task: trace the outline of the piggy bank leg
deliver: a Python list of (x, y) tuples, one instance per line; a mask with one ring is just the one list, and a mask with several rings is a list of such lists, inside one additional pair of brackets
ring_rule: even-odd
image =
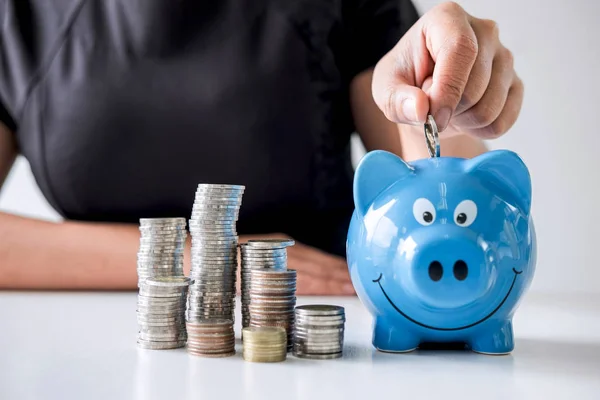
[(420, 339), (408, 330), (403, 329), (402, 325), (395, 325), (389, 320), (382, 318), (376, 318), (374, 327), (373, 340), (373, 346), (380, 351), (385, 352), (409, 352), (414, 350), (419, 346)]
[(482, 332), (471, 340), (470, 345), (471, 349), (475, 352), (485, 354), (496, 355), (509, 354), (514, 348), (514, 344), (512, 323), (509, 321), (502, 325)]

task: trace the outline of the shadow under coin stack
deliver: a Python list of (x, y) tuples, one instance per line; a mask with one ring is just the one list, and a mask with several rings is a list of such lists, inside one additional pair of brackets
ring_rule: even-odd
[(243, 356), (244, 360), (252, 362), (280, 362), (286, 360), (287, 354), (287, 337), (286, 330), (281, 327), (247, 327), (242, 329), (243, 351)]
[(292, 349), (292, 339), (294, 324), (294, 310), (296, 302), (296, 270), (286, 270), (280, 271), (264, 269), (260, 270), (250, 270), (250, 277), (249, 300), (248, 309), (250, 317), (249, 327), (263, 327), (270, 326), (281, 327), (285, 329), (287, 338), (286, 342), (288, 351)]
[(185, 277), (156, 277), (148, 278), (141, 285), (139, 290), (137, 308), (137, 318), (139, 329), (137, 343), (140, 348), (158, 350), (179, 348), (185, 346), (187, 338), (185, 320), (186, 297), (190, 280)]
[(300, 358), (321, 359), (332, 359), (341, 357), (343, 350), (344, 329), (345, 323), (345, 312), (343, 307), (330, 305), (304, 305), (296, 307), (295, 314), (295, 330), (293, 338), (293, 355)]
[(186, 323), (188, 336), (187, 346), (187, 350), (190, 354), (203, 357), (219, 358), (232, 356), (235, 355), (235, 339), (234, 326), (232, 320), (208, 319), (203, 319), (205, 320)]
[(139, 229), (141, 234), (140, 243), (137, 259), (138, 287), (149, 277), (166, 276), (184, 276), (183, 267), (183, 253), (187, 235), (185, 218), (141, 218)]
[(261, 240), (251, 240), (246, 243), (240, 244), (241, 267), (241, 305), (242, 327), (248, 327), (250, 323), (250, 316), (248, 308), (250, 297), (249, 291), (250, 287), (250, 271), (266, 269), (269, 270), (283, 271), (287, 269), (287, 247), (294, 245), (295, 241), (286, 239), (263, 239)]
[(235, 311), (237, 268), (238, 263), (237, 256), (238, 239), (236, 225), (245, 187), (238, 185), (210, 184), (199, 184), (196, 193), (191, 218), (189, 222), (189, 229), (192, 239), (190, 277), (192, 281), (189, 290), (187, 314), (187, 321), (196, 321), (218, 319), (222, 319), (234, 321)]

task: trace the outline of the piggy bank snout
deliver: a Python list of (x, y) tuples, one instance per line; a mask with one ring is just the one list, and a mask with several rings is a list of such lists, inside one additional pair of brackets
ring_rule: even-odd
[(487, 266), (484, 251), (475, 240), (465, 235), (439, 235), (423, 242), (416, 253), (409, 268), (417, 297), (428, 306), (442, 309), (457, 308), (475, 302), (489, 290), (493, 282), (493, 271)]

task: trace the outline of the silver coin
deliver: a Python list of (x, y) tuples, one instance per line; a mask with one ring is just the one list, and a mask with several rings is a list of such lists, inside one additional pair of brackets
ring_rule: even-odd
[(246, 189), (245, 185), (227, 184), (223, 184), (203, 183), (199, 183), (197, 186), (197, 190), (206, 189), (219, 189), (238, 190), (242, 191)]
[(187, 287), (190, 283), (190, 279), (186, 277), (158, 277), (154, 278), (150, 278), (146, 279), (146, 284), (150, 286), (173, 287)]
[(300, 315), (304, 315), (315, 316), (313, 315), (322, 316), (338, 316), (344, 314), (345, 310), (344, 307), (334, 305), (320, 304), (311, 304), (309, 305), (303, 305), (296, 307), (296, 312)]
[(193, 228), (190, 232), (192, 241), (195, 240), (205, 238), (215, 237), (238, 238), (238, 235), (234, 227), (220, 228), (217, 229), (213, 227), (202, 228)]
[(167, 224), (178, 224), (185, 223), (185, 218), (181, 217), (174, 217), (172, 218), (140, 218), (139, 222), (142, 225)]
[(160, 318), (148, 316), (144, 314), (138, 314), (136, 319), (138, 324), (142, 327), (155, 328), (163, 328), (176, 327), (181, 324), (185, 323), (185, 315), (179, 314), (176, 316), (165, 316)]
[(149, 291), (145, 286), (138, 291), (139, 295), (147, 296), (155, 298), (174, 298), (185, 297), (185, 294), (179, 293), (170, 293), (168, 292), (160, 293)]
[(262, 248), (266, 249), (283, 248), (293, 246), (295, 243), (295, 241), (290, 239), (254, 239), (252, 240), (248, 240), (247, 245), (250, 247)]
[(226, 221), (236, 221), (239, 215), (239, 211), (235, 210), (229, 211), (215, 211), (203, 209), (195, 209), (197, 210), (192, 210), (191, 219), (210, 220), (220, 220), (223, 224)]
[(295, 351), (292, 353), (295, 357), (307, 359), (324, 360), (341, 358), (343, 354), (342, 352), (330, 354), (306, 354), (299, 352)]
[(242, 251), (241, 252), (241, 258), (244, 260), (255, 260), (264, 261), (262, 260), (282, 261), (287, 260), (287, 254), (280, 254), (276, 255), (272, 254), (262, 254), (250, 253)]
[(180, 348), (185, 346), (186, 341), (167, 342), (159, 342), (149, 341), (138, 339), (137, 341), (138, 347), (143, 349), (156, 350), (162, 350)]
[(156, 304), (176, 304), (180, 302), (186, 298), (182, 295), (175, 297), (161, 297), (149, 296), (141, 294), (138, 294), (137, 300), (140, 302)]
[(237, 205), (240, 208), (243, 202), (244, 192), (234, 192), (212, 191), (204, 191), (196, 192), (194, 196), (193, 207), (201, 207), (205, 205), (224, 203)]
[(322, 316), (318, 317), (312, 316), (307, 316), (300, 314), (299, 315), (296, 310), (296, 317), (299, 321), (303, 321), (307, 324), (342, 324), (346, 321), (345, 315), (335, 316)]
[(226, 235), (222, 236), (215, 234), (203, 234), (203, 235), (192, 237), (191, 242), (192, 244), (196, 243), (201, 244), (225, 244), (229, 245), (235, 242), (237, 248), (238, 236), (232, 235)]
[(437, 125), (432, 115), (428, 113), (427, 119), (424, 125), (424, 130), (427, 149), (431, 158), (440, 157), (440, 143), (438, 129)]
[(137, 336), (139, 340), (140, 339), (150, 341), (179, 341), (187, 339), (187, 334), (184, 330), (179, 332), (167, 333), (152, 333), (138, 332)]
[(143, 327), (148, 329), (155, 328), (170, 328), (185, 329), (185, 319), (181, 322), (170, 322), (172, 321), (164, 322), (153, 322), (147, 323), (138, 321), (138, 327), (142, 328)]
[(287, 248), (278, 248), (274, 249), (268, 248), (266, 249), (258, 247), (257, 248), (249, 246), (245, 243), (239, 245), (242, 256), (243, 255), (246, 257), (267, 257), (271, 258), (272, 257), (276, 258), (279, 257), (287, 257)]
[(343, 345), (338, 344), (331, 346), (306, 346), (296, 343), (291, 346), (295, 350), (301, 352), (305, 354), (325, 354), (338, 353), (343, 350)]

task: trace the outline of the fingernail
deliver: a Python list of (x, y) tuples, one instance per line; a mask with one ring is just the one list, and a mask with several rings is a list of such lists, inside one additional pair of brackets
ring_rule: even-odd
[(418, 118), (416, 112), (416, 107), (414, 99), (410, 98), (404, 98), (406, 99), (402, 100), (401, 107), (402, 112), (404, 116), (407, 120), (407, 122), (411, 122), (415, 123), (418, 122)]
[(447, 126), (449, 123), (451, 117), (452, 111), (450, 108), (443, 108), (437, 112), (434, 116), (435, 122), (437, 126), (439, 131), (443, 131)]

